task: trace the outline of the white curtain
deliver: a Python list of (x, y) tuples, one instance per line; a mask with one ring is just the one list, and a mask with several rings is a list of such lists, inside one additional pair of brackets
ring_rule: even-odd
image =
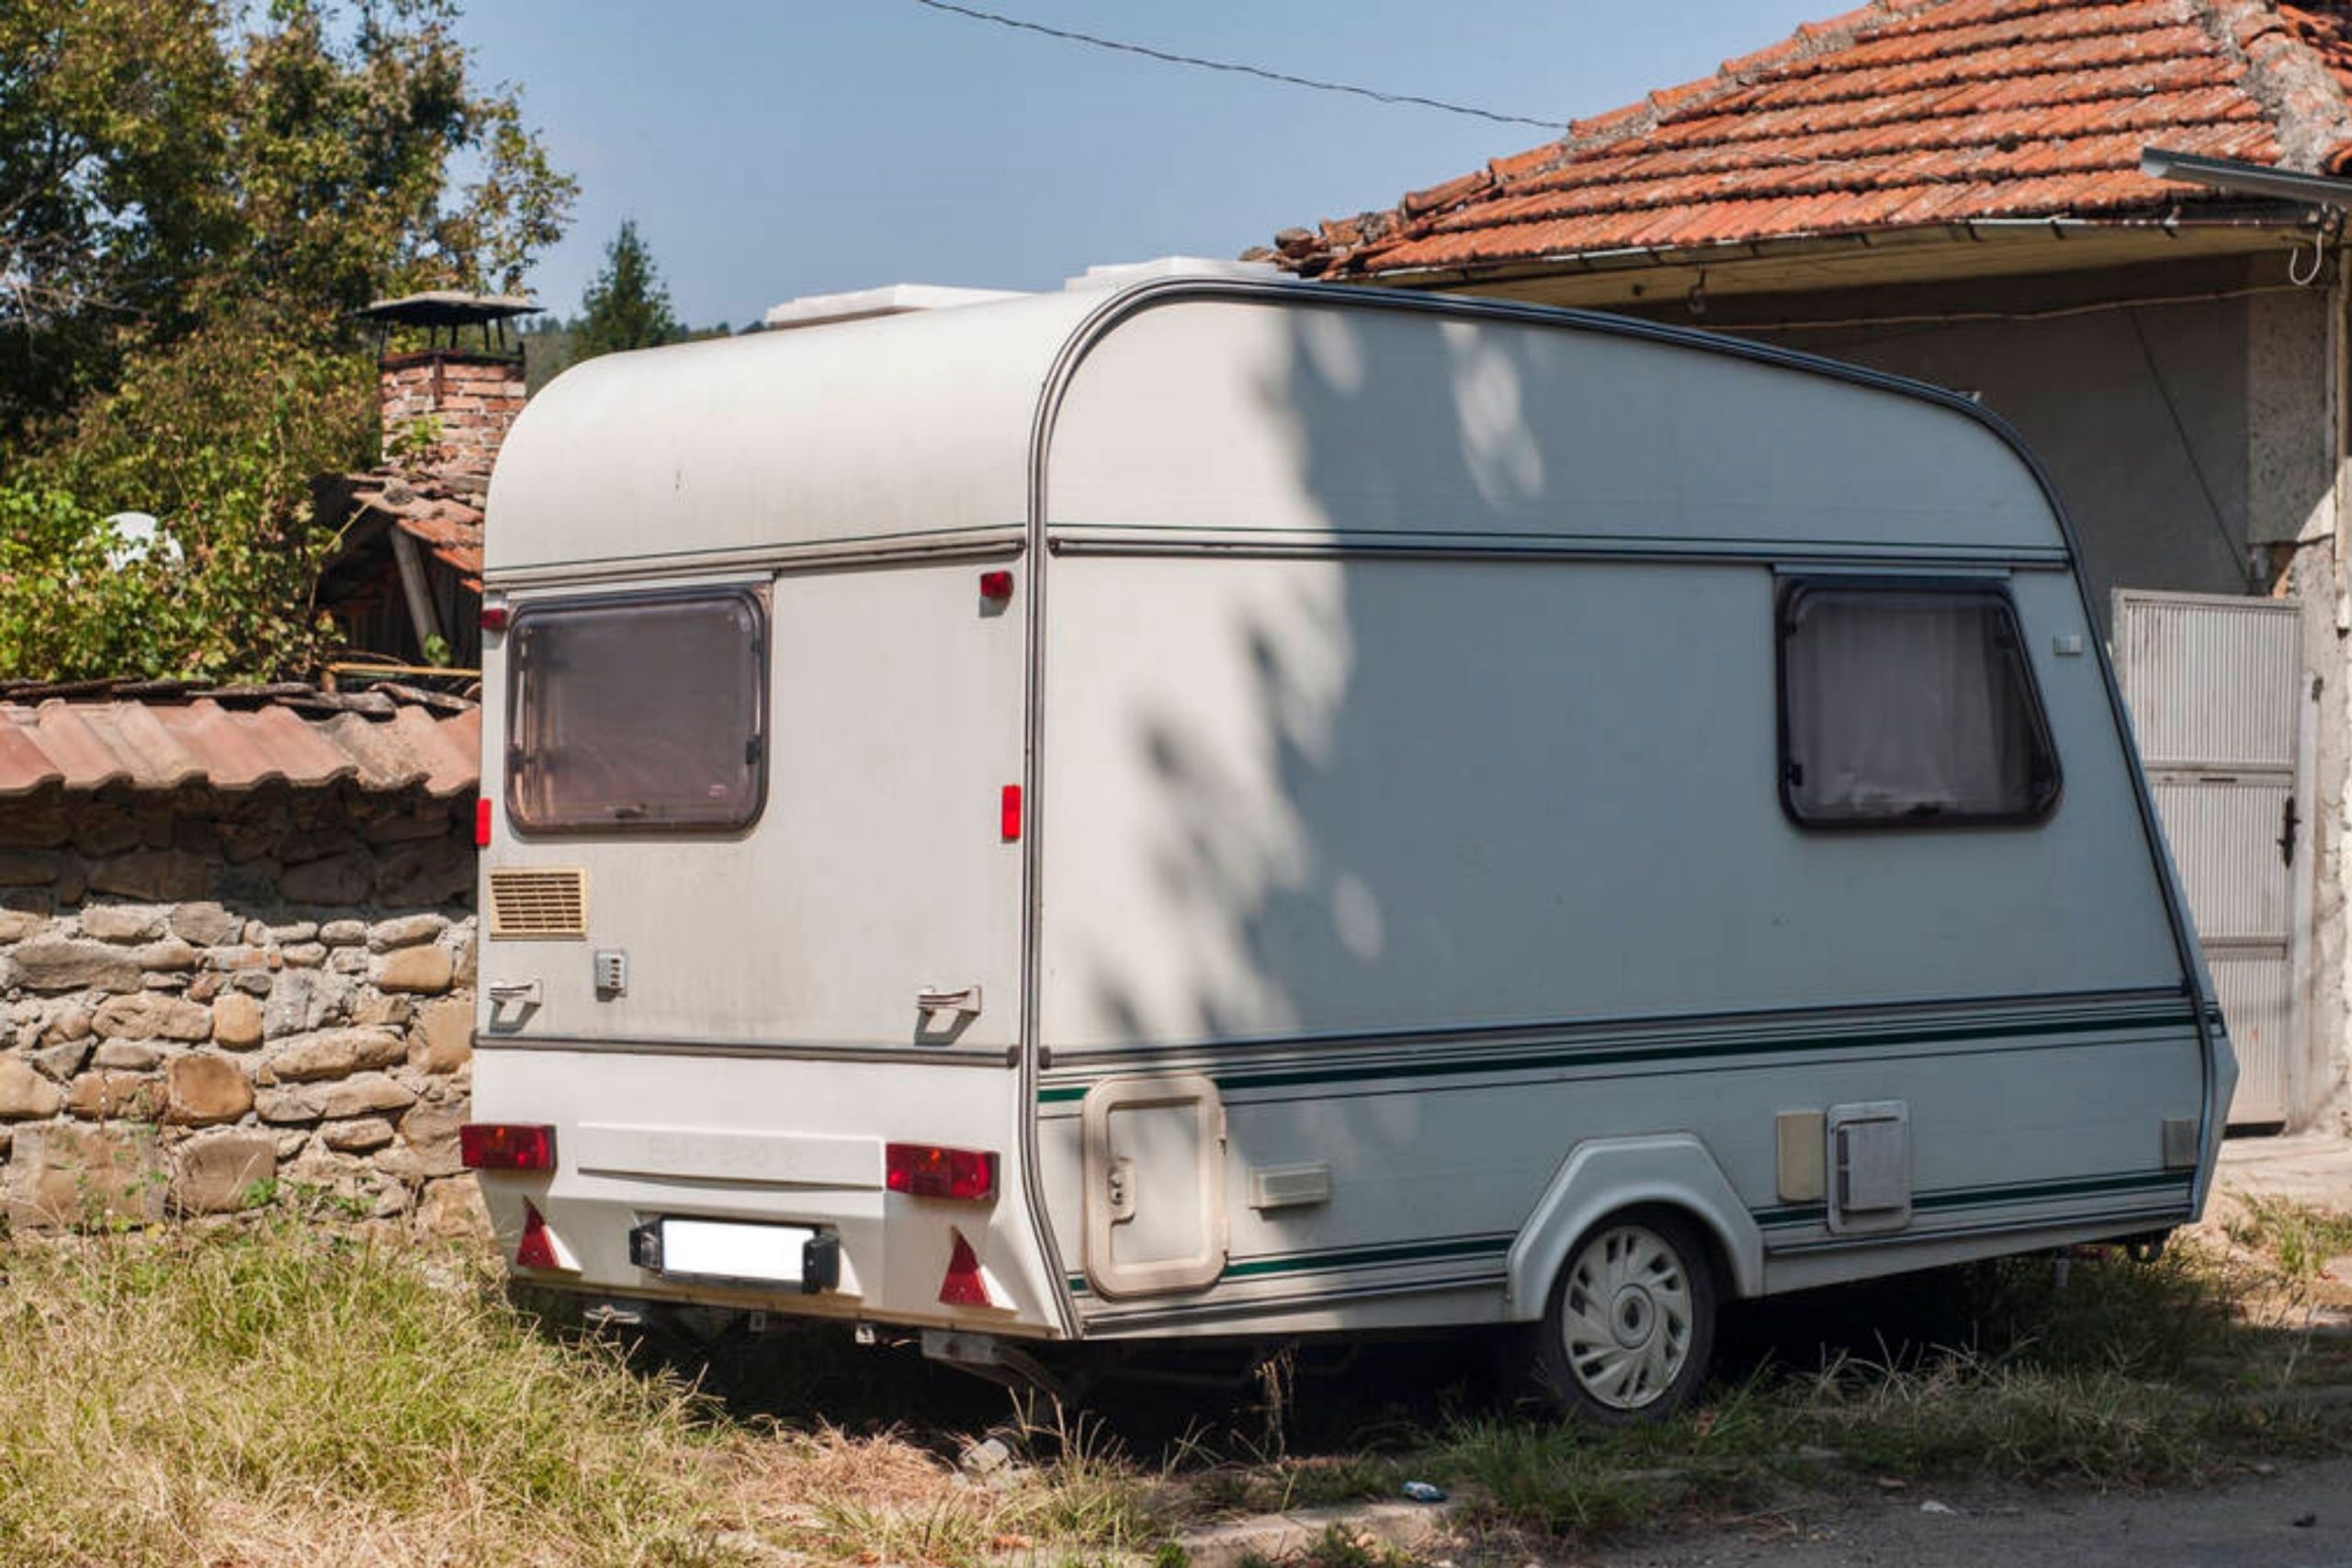
[(1983, 595), (1841, 590), (1807, 591), (1799, 601), (1783, 652), (1792, 799), (1801, 818), (1822, 820), (1918, 819), (2024, 815), (2038, 807), (2037, 730), (2005, 609)]

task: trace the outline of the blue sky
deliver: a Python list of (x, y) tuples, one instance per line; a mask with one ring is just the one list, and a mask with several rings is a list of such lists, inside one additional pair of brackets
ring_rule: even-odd
[[(548, 307), (571, 313), (622, 219), (635, 218), (686, 321), (742, 323), (790, 296), (904, 281), (1044, 288), (1088, 265), (1179, 253), (1231, 255), (1288, 224), (1391, 204), (1397, 196), (1547, 139), (1543, 130), (1337, 96), (1111, 54), (931, 11), (908, 0), (469, 0), (460, 27), (484, 78), (514, 82), (555, 156), (582, 185), (571, 234), (537, 266), (531, 287)], [(986, 9), (1161, 48), (1539, 118), (1586, 116), (1713, 70), (1719, 61), (1785, 37), (1798, 22), (1845, 8), (1834, 0), (1686, 0), (1671, 8), (1624, 0), (1325, 0), (1150, 6), (1122, 0), (973, 0)]]

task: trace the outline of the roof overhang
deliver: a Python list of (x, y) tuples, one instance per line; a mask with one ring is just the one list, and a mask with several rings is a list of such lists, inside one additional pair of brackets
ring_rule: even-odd
[(1572, 253), (1464, 267), (1401, 270), (1358, 276), (1327, 275), (1328, 279), (1401, 288), (1475, 292), (1549, 304), (1605, 308), (1687, 296), (1696, 288), (1710, 296), (1794, 293), (2059, 272), (2231, 255), (2267, 255), (2310, 241), (2309, 209), (2268, 204), (2228, 216), (2125, 220), (2061, 217), (1988, 219), (1911, 228), (1789, 237), (1704, 246)]
[(2339, 211), (2352, 209), (2352, 180), (2245, 162), (2145, 146), (2141, 152), (2140, 169), (2150, 177), (2205, 186), (2239, 195), (2291, 202)]

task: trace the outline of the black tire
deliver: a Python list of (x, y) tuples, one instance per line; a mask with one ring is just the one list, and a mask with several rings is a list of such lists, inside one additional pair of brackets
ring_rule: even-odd
[(1626, 1426), (1665, 1419), (1689, 1406), (1704, 1381), (1713, 1347), (1718, 1297), (1711, 1250), (1694, 1224), (1676, 1212), (1651, 1209), (1629, 1211), (1600, 1221), (1573, 1244), (1552, 1287), (1537, 1338), (1534, 1371), (1540, 1382), (1568, 1417), (1600, 1425)]

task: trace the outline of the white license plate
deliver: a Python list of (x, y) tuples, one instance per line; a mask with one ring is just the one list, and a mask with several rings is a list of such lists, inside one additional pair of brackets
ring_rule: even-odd
[(666, 1218), (660, 1221), (661, 1270), (663, 1275), (804, 1285), (804, 1248), (820, 1234), (814, 1228)]

